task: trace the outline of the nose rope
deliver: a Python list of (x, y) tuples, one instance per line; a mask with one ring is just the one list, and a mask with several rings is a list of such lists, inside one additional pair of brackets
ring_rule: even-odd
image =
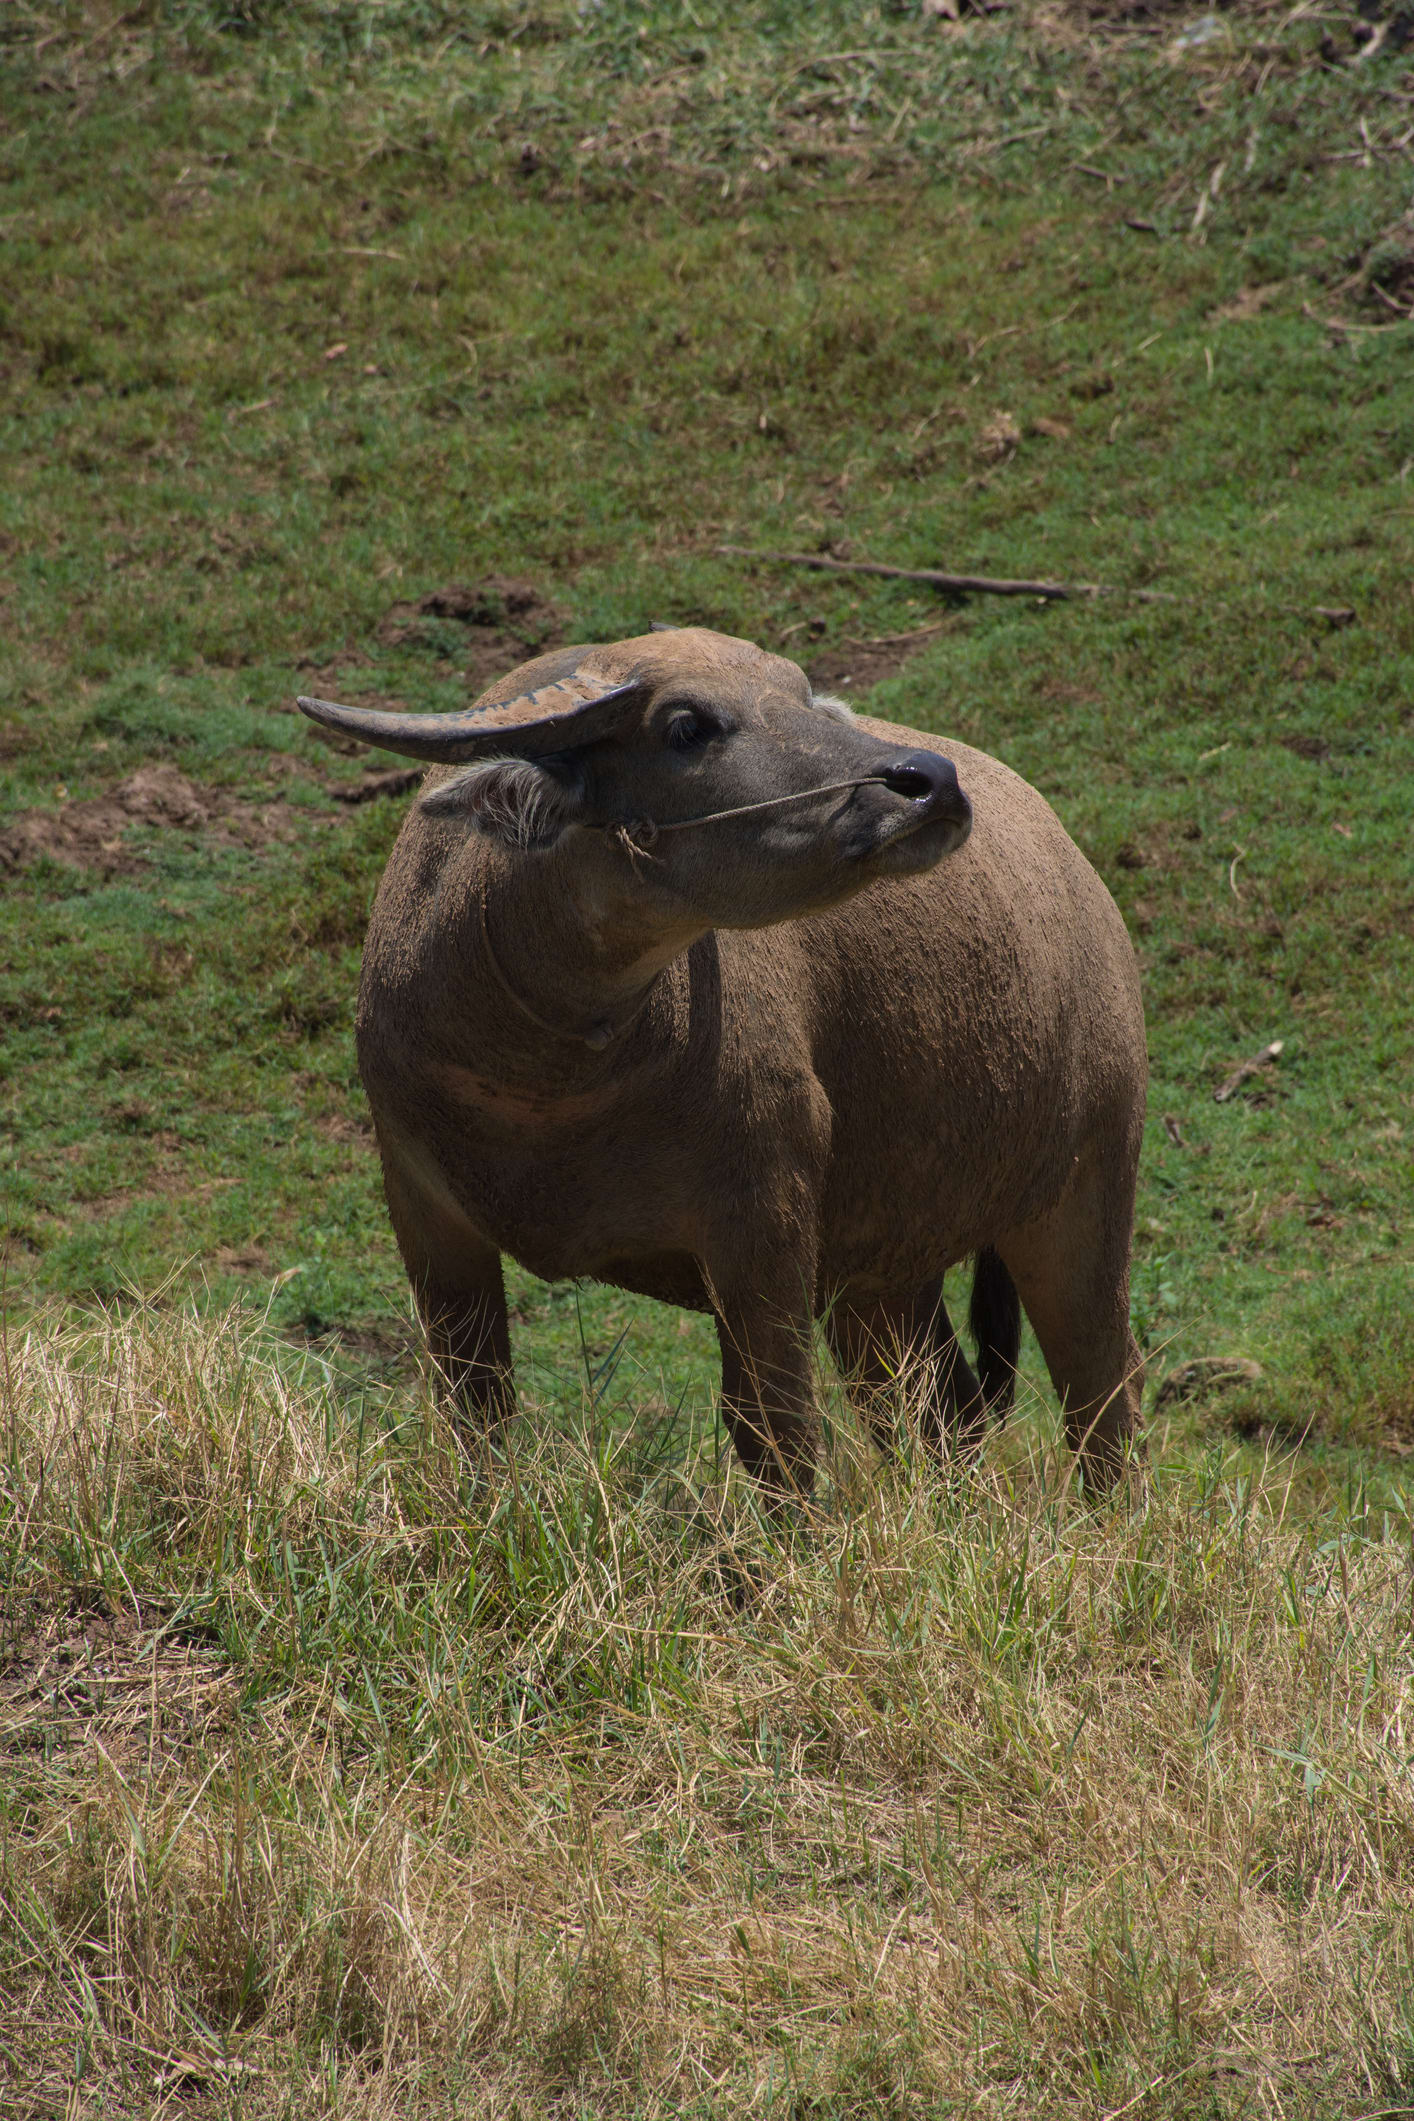
[[(584, 1044), (599, 1052), (621, 1035), (639, 1017), (660, 975), (655, 975), (628, 1015), (617, 1025), (601, 1018), (583, 1026), (556, 1025), (541, 1015), (514, 986), (500, 962), (490, 936), (485, 883), (483, 879), (478, 904), (481, 941), (493, 975), (505, 995), (536, 1028), (558, 1039)], [(888, 785), (886, 777), (876, 773), (694, 817), (659, 824), (643, 819), (623, 822), (603, 829), (618, 839), (631, 856), (646, 856), (660, 834), (775, 809), (794, 803), (870, 785)]]
[(874, 774), (803, 790), (749, 804), (662, 823), (647, 819), (630, 820), (608, 828), (610, 833), (623, 836), (634, 852), (647, 852), (661, 834), (759, 813), (838, 792), (851, 791), (867, 785), (888, 785), (886, 775)]

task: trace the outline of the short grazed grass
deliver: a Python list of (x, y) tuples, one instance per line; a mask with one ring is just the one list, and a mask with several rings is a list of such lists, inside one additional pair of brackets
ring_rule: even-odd
[[(1377, 2114), (1410, 2104), (1407, 1454), (1414, 1440), (1410, 1242), (1414, 605), (1410, 601), (1411, 69), (1390, 7), (1112, 15), (1026, 5), (948, 23), (911, 5), (191, 0), (17, 5), (0, 22), (0, 1180), (7, 1329), (0, 1445), (0, 2096), (25, 2112), (470, 2112)], [(1043, 788), (1122, 904), (1143, 963), (1153, 1082), (1136, 1245), (1135, 1322), (1149, 1362), (1147, 1483), (1114, 1509), (1077, 1512), (1032, 1356), (1021, 1415), (971, 1485), (874, 1472), (836, 1409), (820, 1518), (786, 1539), (725, 1478), (706, 1325), (608, 1291), (512, 1282), (526, 1420), (507, 1461), (464, 1469), (423, 1382), (352, 1059), (352, 1004), (365, 911), (408, 795), (366, 794), (385, 759), (328, 749), (289, 709), (296, 691), (443, 707), (550, 640), (623, 635), (658, 617), (700, 620), (781, 648), (886, 716), (983, 744)], [(723, 546), (1104, 583), (1114, 592), (1061, 604), (943, 599), (912, 583), (811, 573)], [(1274, 1039), (1281, 1055), (1219, 1104), (1212, 1093)]]
[[(1322, 1450), (1408, 1437), (1409, 685), (1407, 325), (1399, 317), (1408, 159), (1398, 50), (1355, 65), (1357, 17), (1236, 14), (1188, 46), (1181, 16), (1129, 27), (1059, 13), (971, 18), (955, 30), (907, 9), (506, 9), (311, 4), (15, 10), (7, 24), (0, 550), (0, 801), (41, 821), (170, 764), (210, 803), (267, 817), (246, 839), (136, 819), (90, 868), (43, 860), (10, 874), (0, 988), (11, 1300), (115, 1298), (184, 1264), (222, 1300), (247, 1287), (281, 1324), (386, 1377), (406, 1365), (409, 1333), (352, 1065), (350, 1018), (363, 916), (406, 797), (339, 803), (361, 761), (329, 752), (288, 710), (299, 688), (443, 705), (547, 639), (623, 634), (658, 616), (702, 619), (785, 648), (889, 714), (993, 747), (1049, 793), (1122, 902), (1145, 962), (1155, 1087), (1140, 1220), (1136, 1312), (1157, 1369), (1202, 1352), (1258, 1359), (1262, 1388), (1202, 1417), (1307, 1438), (1318, 1489)], [(517, 1285), (523, 1349), (540, 1393), (569, 1392), (630, 1327), (622, 1380), (709, 1372), (709, 1337), (637, 1303)], [(908, 584), (816, 576), (719, 553), (722, 543), (1104, 581), (1168, 600), (947, 604)], [(1281, 1062), (1221, 1108), (1209, 1098), (1235, 1063), (1281, 1037)], [(499, 590), (419, 611), (441, 588), (511, 580), (535, 593), (513, 611)]]

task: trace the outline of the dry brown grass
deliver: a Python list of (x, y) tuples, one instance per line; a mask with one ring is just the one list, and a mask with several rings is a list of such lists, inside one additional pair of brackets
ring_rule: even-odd
[[(343, 1408), (317, 1372), (299, 1377), (241, 1324), (150, 1312), (11, 1342), (5, 1391), (6, 1473), (0, 2103), (19, 2113), (139, 2112), (180, 2096), (182, 2112), (1177, 2113), (1407, 2111), (1413, 2067), (1408, 1527), (1323, 1539), (1285, 1520), (1285, 1488), (1157, 1468), (1115, 1505), (1079, 1508), (1028, 1424), (962, 1484), (857, 1466), (843, 1442), (815, 1522), (775, 1539), (743, 1498), (622, 1429), (548, 1438), (464, 1489), (433, 1411)], [(57, 1615), (67, 1615), (70, 1679), (33, 1683)], [(107, 1628), (87, 1695), (71, 1679), (88, 1614)]]

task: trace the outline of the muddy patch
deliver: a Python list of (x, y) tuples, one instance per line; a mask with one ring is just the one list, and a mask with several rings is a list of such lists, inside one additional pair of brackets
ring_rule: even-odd
[(62, 803), (56, 810), (37, 809), (19, 814), (0, 833), (0, 873), (19, 871), (44, 858), (107, 878), (137, 873), (148, 865), (149, 855), (127, 837), (131, 828), (178, 833), (209, 845), (257, 850), (295, 838), (302, 822), (328, 822), (317, 811), (295, 809), (282, 799), (251, 803), (224, 790), (195, 784), (175, 766), (163, 763), (145, 766), (103, 796)]
[(461, 668), (474, 694), (518, 663), (563, 643), (565, 636), (561, 612), (527, 580), (492, 575), (477, 585), (450, 583), (413, 601), (393, 603), (380, 622), (376, 634), (385, 647), (414, 646), (446, 652)]
[(233, 1712), (237, 1688), (224, 1658), (203, 1643), (166, 1630), (165, 1615), (111, 1608), (100, 1594), (77, 1593), (62, 1608), (27, 1615), (0, 1649), (0, 1753), (38, 1750), (46, 1755), (101, 1747), (111, 1761), (138, 1763), (201, 1743), (226, 1726)]

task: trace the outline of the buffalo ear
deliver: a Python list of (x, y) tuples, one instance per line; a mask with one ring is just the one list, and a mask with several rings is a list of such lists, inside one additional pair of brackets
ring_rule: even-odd
[(520, 759), (500, 759), (484, 762), (429, 791), (421, 799), (419, 808), (435, 817), (465, 817), (479, 830), (509, 846), (524, 851), (540, 851), (552, 845), (570, 825), (580, 821), (584, 806), (581, 786), (575, 773)]

